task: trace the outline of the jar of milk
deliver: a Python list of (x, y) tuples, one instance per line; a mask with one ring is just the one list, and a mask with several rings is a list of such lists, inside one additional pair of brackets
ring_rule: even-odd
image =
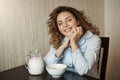
[(25, 56), (25, 65), (31, 75), (38, 75), (43, 73), (44, 69), (44, 64), (41, 56), (41, 52), (37, 50), (32, 50), (34, 51), (30, 51), (28, 55)]

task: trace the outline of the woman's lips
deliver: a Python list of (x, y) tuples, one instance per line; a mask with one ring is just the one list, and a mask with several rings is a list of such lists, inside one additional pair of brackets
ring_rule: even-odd
[(70, 32), (72, 29), (72, 27), (65, 29), (64, 32)]

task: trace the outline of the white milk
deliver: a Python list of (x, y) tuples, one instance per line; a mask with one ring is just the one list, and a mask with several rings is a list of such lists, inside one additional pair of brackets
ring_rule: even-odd
[(30, 59), (28, 63), (28, 69), (30, 74), (33, 75), (42, 74), (43, 70), (44, 70), (44, 66), (43, 61), (41, 57), (34, 57)]

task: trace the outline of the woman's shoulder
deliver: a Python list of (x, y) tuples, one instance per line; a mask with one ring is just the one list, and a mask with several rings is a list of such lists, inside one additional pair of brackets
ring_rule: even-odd
[(85, 34), (85, 39), (94, 39), (92, 40), (96, 39), (100, 40), (100, 37), (98, 35), (94, 34), (90, 31), (87, 31)]
[(84, 35), (79, 41), (78, 44), (80, 45), (84, 45), (86, 43), (93, 42), (100, 41), (100, 37), (98, 35), (94, 34), (90, 31), (87, 31)]
[(88, 38), (86, 38), (86, 44), (89, 45), (87, 44), (92, 45), (90, 44), (100, 45), (101, 43), (101, 41), (100, 36), (97, 35), (92, 33), (91, 31), (92, 36)]

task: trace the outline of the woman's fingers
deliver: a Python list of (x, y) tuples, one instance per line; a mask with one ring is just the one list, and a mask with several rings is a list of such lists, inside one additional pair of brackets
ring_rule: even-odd
[(82, 27), (77, 27), (76, 30), (77, 28), (77, 33), (80, 37), (81, 36), (83, 35), (83, 31)]
[(67, 41), (68, 43), (71, 37), (70, 35), (67, 39)]
[(73, 33), (71, 37), (71, 40), (76, 41), (78, 41), (83, 34), (83, 30), (82, 27), (77, 27), (73, 29)]

